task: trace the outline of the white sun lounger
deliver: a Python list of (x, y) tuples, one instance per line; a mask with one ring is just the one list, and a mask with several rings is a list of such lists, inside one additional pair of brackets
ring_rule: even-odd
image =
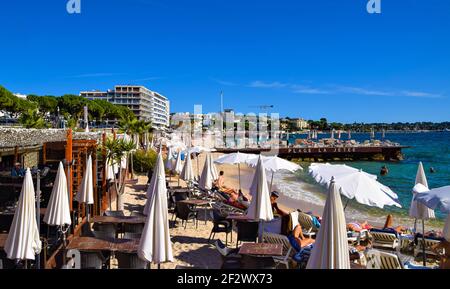
[(395, 270), (400, 269), (405, 269), (405, 268), (397, 254), (384, 252), (379, 250), (372, 249), (366, 252), (367, 267), (365, 268), (370, 269)]
[(291, 245), (289, 240), (286, 236), (277, 234), (269, 233), (265, 232), (263, 235), (263, 239), (264, 243), (275, 244), (279, 244), (283, 245), (283, 256), (274, 256), (273, 259), (276, 263), (285, 265), (287, 270), (288, 269), (290, 268), (289, 263), (292, 259), (293, 255), (295, 254), (295, 250), (294, 249)]

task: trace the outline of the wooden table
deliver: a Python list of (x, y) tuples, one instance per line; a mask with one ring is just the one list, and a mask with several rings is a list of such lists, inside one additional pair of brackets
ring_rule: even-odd
[(239, 254), (243, 255), (264, 256), (282, 256), (283, 254), (283, 245), (279, 244), (257, 243), (244, 243), (241, 247), (239, 253)]
[(188, 199), (190, 200), (183, 200), (179, 201), (179, 203), (183, 203), (189, 205), (191, 205), (195, 207), (199, 206), (200, 207), (204, 207), (204, 211), (205, 225), (207, 222), (207, 206), (209, 206), (211, 202), (204, 200)]
[(86, 252), (109, 251), (113, 250), (112, 249), (113, 245), (112, 243), (113, 239), (100, 239), (93, 237), (76, 237), (72, 239), (72, 240), (69, 244), (66, 249), (69, 250), (74, 249)]
[(86, 252), (109, 251), (114, 252), (133, 253), (137, 253), (139, 246), (140, 239), (131, 240), (127, 239), (101, 239), (93, 237), (75, 237), (65, 249), (69, 250), (73, 249)]
[[(15, 213), (15, 211), (11, 211), (3, 212), (0, 211), (0, 215), (9, 216), (13, 216)], [(47, 208), (40, 208), (40, 215), (43, 216), (44, 216), (47, 210)]]
[(137, 216), (124, 216), (120, 217), (104, 216), (95, 216), (91, 219), (94, 223), (111, 224), (145, 224), (146, 222), (146, 217), (142, 216), (143, 217)]
[(226, 219), (234, 221), (247, 221), (252, 222), (257, 221), (245, 215), (228, 215)]

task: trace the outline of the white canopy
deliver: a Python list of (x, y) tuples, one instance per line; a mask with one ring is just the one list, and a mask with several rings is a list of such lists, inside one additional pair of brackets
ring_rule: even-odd
[[(435, 219), (435, 212), (429, 208), (422, 204), (415, 201), (413, 197), (410, 208), (409, 215), (413, 218), (422, 220)], [(419, 164), (415, 182), (416, 186), (413, 189), (413, 195), (424, 192), (429, 191), (427, 179), (424, 170), (422, 162), (419, 163)]]
[[(348, 166), (344, 164), (333, 165), (328, 163), (322, 164), (316, 163), (312, 163), (309, 168), (309, 173), (315, 180), (317, 182), (322, 185), (326, 185), (328, 187), (332, 178), (335, 177), (335, 178), (342, 175), (347, 175), (347, 174), (359, 172), (359, 170), (355, 168)], [(378, 176), (374, 175), (365, 173), (371, 178), (376, 180)]]
[[(294, 172), (298, 170), (303, 170), (302, 167), (297, 164), (290, 161), (288, 161), (277, 156), (262, 156), (263, 163), (266, 170), (272, 172), (276, 172), (282, 170), (291, 171), (289, 172)], [(248, 165), (252, 167), (256, 167), (258, 162), (258, 157), (253, 157), (255, 158), (249, 158), (247, 162)]]
[(270, 221), (274, 218), (271, 204), (270, 199), (270, 194), (267, 182), (266, 174), (263, 162), (260, 156), (256, 169), (253, 181), (256, 184), (251, 192), (252, 198), (250, 206), (247, 213), (247, 216), (255, 220), (266, 221)]
[(195, 175), (193, 170), (192, 163), (191, 155), (188, 152), (185, 156), (185, 161), (183, 169), (180, 175), (181, 179), (182, 179), (187, 182), (190, 182), (195, 180)]
[(212, 165), (211, 154), (207, 153), (205, 160), (205, 162), (201, 176), (199, 182), (199, 186), (201, 189), (208, 190), (212, 189), (212, 185), (215, 180), (214, 177), (213, 168), (210, 166)]
[(92, 163), (92, 159), (91, 155), (89, 155), (86, 168), (84, 174), (80, 188), (77, 194), (75, 199), (79, 202), (78, 203), (92, 204), (94, 203), (93, 194), (93, 180)]
[(71, 219), (69, 202), (68, 195), (68, 186), (66, 177), (64, 169), (62, 162), (60, 162), (58, 170), (49, 201), (45, 215), (43, 221), (47, 224), (51, 226), (62, 226), (71, 224)]
[(350, 263), (348, 243), (346, 225), (346, 221), (343, 207), (338, 187), (336, 185), (332, 179), (330, 184), (328, 196), (324, 208), (322, 222), (307, 265), (307, 269), (350, 269)]
[(148, 199), (146, 206), (148, 215), (145, 226), (143, 230), (138, 250), (138, 254), (140, 258), (148, 262), (159, 264), (166, 262), (172, 262), (173, 260), (172, 245), (170, 237), (168, 216), (167, 193), (163, 160), (162, 154), (159, 152), (156, 168), (154, 172), (154, 178), (152, 177), (152, 183), (150, 187), (152, 190), (150, 199)]
[(189, 153), (194, 153), (199, 154), (205, 152), (210, 152), (214, 151), (214, 149), (210, 149), (202, 146), (195, 146), (189, 149)]
[(32, 178), (30, 170), (27, 169), (17, 206), (5, 245), (4, 249), (9, 259), (30, 260), (34, 260), (36, 254), (39, 254), (42, 248), (36, 218), (36, 207), (35, 192)]
[(245, 163), (248, 161), (253, 158), (257, 158), (259, 156), (252, 154), (247, 154), (238, 152), (236, 153), (227, 154), (223, 155), (214, 161), (215, 163), (220, 164), (231, 164), (233, 165)]
[(444, 213), (450, 214), (450, 186), (446, 186), (444, 187), (436, 188), (431, 190), (419, 193), (415, 195), (414, 200), (418, 201), (418, 202), (423, 204), (427, 207), (434, 210), (438, 209)]
[[(354, 199), (361, 204), (382, 208), (385, 206), (396, 206), (401, 208), (401, 205), (397, 202), (398, 196), (388, 187), (376, 181), (376, 176), (368, 174), (362, 171), (343, 165), (334, 165), (326, 164), (325, 166), (315, 165), (310, 165), (310, 172), (315, 179), (321, 184), (329, 187), (330, 183), (325, 181), (326, 174), (331, 174), (330, 180), (334, 177), (336, 185), (339, 189), (340, 193), (349, 199)], [(334, 166), (336, 169), (335, 175), (332, 174)], [(323, 166), (323, 170), (319, 169)]]

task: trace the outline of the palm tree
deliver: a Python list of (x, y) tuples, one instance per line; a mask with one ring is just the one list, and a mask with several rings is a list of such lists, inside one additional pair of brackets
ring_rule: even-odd
[[(140, 148), (144, 148), (145, 144), (144, 139), (144, 135), (149, 132), (153, 132), (152, 123), (144, 120), (133, 119), (129, 118), (123, 118), (119, 124), (121, 128), (125, 133), (135, 137), (136, 142), (135, 143), (135, 147), (132, 149), (134, 150)], [(131, 178), (134, 178), (133, 154), (133, 151), (132, 151), (130, 155), (130, 161), (131, 169), (130, 167), (131, 174)], [(136, 147), (137, 144), (137, 148)]]
[[(119, 179), (117, 180), (114, 173), (113, 180), (114, 184), (117, 195), (117, 211), (123, 210), (123, 195), (125, 191), (125, 180), (126, 176), (123, 172), (121, 167), (121, 163), (123, 158), (128, 156), (135, 147), (135, 143), (132, 141), (127, 141), (123, 139), (110, 139), (112, 138), (106, 140), (105, 144), (105, 148), (107, 153), (107, 160), (110, 160), (113, 167), (118, 165), (119, 169)], [(127, 164), (128, 167), (128, 161)]]

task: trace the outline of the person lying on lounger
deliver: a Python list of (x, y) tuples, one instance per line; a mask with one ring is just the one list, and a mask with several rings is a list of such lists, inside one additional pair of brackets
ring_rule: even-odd
[(300, 224), (298, 224), (294, 229), (290, 235), (288, 237), (291, 243), (296, 250), (299, 251), (303, 248), (308, 246), (312, 244), (314, 244), (315, 240), (311, 238), (303, 236), (303, 230)]
[(406, 228), (402, 226), (398, 226), (394, 228), (393, 225), (393, 217), (392, 215), (388, 215), (384, 226), (383, 229), (383, 230), (388, 231), (394, 231), (398, 233), (402, 233), (407, 231), (407, 228)]
[(362, 223), (356, 222), (352, 222), (348, 224), (347, 225), (347, 230), (350, 231), (354, 232), (358, 232), (358, 233), (364, 230), (369, 230), (373, 228), (373, 227), (369, 225), (367, 221), (366, 221)]

